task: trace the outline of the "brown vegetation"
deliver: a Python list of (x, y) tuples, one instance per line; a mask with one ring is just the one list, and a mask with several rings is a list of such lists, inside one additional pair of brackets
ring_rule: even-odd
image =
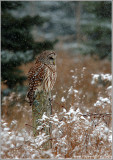
[[(33, 154), (35, 154), (35, 150), (37, 150), (36, 156), (34, 158), (51, 158), (55, 157), (62, 158), (76, 158), (77, 155), (85, 159), (86, 157), (91, 156), (94, 158), (102, 158), (103, 155), (109, 158), (111, 157), (111, 142), (109, 142), (107, 138), (102, 137), (100, 132), (98, 132), (98, 128), (103, 126), (104, 130), (108, 128), (111, 129), (111, 116), (102, 115), (106, 113), (111, 113), (111, 104), (105, 104), (105, 107), (99, 106), (94, 108), (94, 105), (99, 98), (100, 97), (106, 98), (106, 97), (110, 99), (111, 93), (106, 89), (111, 85), (102, 83), (91, 84), (92, 80), (92, 74), (109, 73), (111, 74), (111, 63), (107, 60), (101, 60), (87, 56), (76, 55), (76, 56), (70, 54), (63, 51), (59, 51), (57, 58), (57, 79), (56, 83), (52, 92), (53, 98), (52, 108), (53, 114), (57, 113), (58, 120), (62, 120), (65, 113), (61, 112), (64, 108), (68, 114), (70, 110), (71, 106), (75, 112), (79, 108), (81, 114), (92, 114), (96, 113), (97, 115), (82, 116), (85, 117), (81, 119), (81, 115), (77, 115), (77, 125), (80, 127), (75, 132), (74, 129), (76, 126), (74, 122), (68, 121), (73, 118), (73, 114), (63, 119), (64, 124), (59, 130), (58, 126), (62, 123), (58, 121), (57, 125), (53, 124), (53, 131), (55, 131), (52, 138), (53, 148), (50, 155), (42, 150), (43, 144), (38, 150), (36, 146), (31, 146), (30, 143), (24, 144), (27, 142), (23, 141), (24, 145), (25, 146), (16, 151), (16, 147), (12, 148), (9, 145), (9, 150), (4, 151), (3, 158), (13, 158), (16, 154), (18, 158), (33, 158)], [(31, 135), (32, 131), (32, 127), (29, 127), (24, 124), (32, 125), (32, 112), (30, 107), (28, 103), (24, 99), (21, 95), (13, 93), (8, 97), (4, 97), (2, 101), (2, 114), (3, 124), (7, 121), (7, 127), (9, 127), (11, 134), (20, 132), (24, 129)], [(27, 74), (32, 63), (20, 66), (22, 70), (23, 69), (25, 74)], [(57, 139), (57, 135), (61, 129), (63, 132)], [(106, 137), (110, 137), (110, 131), (105, 133)], [(8, 144), (4, 142), (3, 146), (7, 148)], [(16, 119), (16, 125), (11, 123)], [(30, 150), (30, 155), (27, 155), (27, 150)], [(12, 143), (16, 145), (16, 140)], [(23, 157), (20, 153), (24, 153)], [(27, 80), (24, 84), (27, 85)], [(4, 129), (5, 125), (1, 127)], [(88, 119), (88, 125), (86, 122)], [(89, 144), (90, 141), (93, 144)], [(10, 152), (12, 154), (7, 154)], [(85, 127), (86, 124), (87, 130)], [(62, 143), (65, 142), (65, 145)], [(59, 113), (63, 113), (62, 115)], [(66, 138), (64, 141), (64, 137)]]

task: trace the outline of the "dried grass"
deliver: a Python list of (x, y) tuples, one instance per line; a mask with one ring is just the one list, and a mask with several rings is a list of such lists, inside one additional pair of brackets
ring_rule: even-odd
[[(106, 115), (106, 113), (111, 113), (111, 89), (107, 88), (112, 84), (108, 83), (98, 82), (91, 85), (92, 79), (92, 74), (108, 73), (111, 74), (111, 63), (107, 60), (102, 60), (94, 59), (88, 56), (79, 56), (81, 55), (74, 56), (67, 54), (63, 51), (59, 51), (57, 59), (57, 71), (58, 75), (56, 83), (53, 92), (52, 90), (53, 100), (52, 105), (53, 115), (48, 119), (42, 119), (43, 121), (42, 125), (46, 124), (46, 122), (51, 121), (52, 125), (52, 133), (50, 138), (49, 138), (52, 142), (52, 149), (48, 150), (44, 149), (43, 145), (48, 139), (44, 133), (43, 129), (38, 131), (37, 138), (33, 138), (32, 133), (32, 112), (30, 107), (24, 100), (21, 96), (16, 93), (13, 93), (9, 96), (3, 98), (2, 103), (2, 153), (1, 151), (2, 158), (32, 158), (30, 159), (39, 158), (59, 158), (92, 159), (104, 158), (106, 159), (111, 158), (112, 154), (111, 149), (111, 115)], [(101, 96), (103, 98), (108, 98), (109, 101), (100, 103), (100, 105), (94, 106)], [(32, 63), (25, 65), (21, 66), (26, 75)], [(27, 80), (24, 84), (27, 85)]]

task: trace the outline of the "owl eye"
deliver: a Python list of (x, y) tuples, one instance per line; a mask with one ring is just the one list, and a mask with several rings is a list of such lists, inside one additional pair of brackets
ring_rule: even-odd
[(53, 57), (49, 57), (50, 60), (54, 60)]

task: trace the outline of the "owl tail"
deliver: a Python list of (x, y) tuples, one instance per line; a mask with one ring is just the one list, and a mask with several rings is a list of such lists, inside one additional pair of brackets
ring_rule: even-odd
[(28, 94), (27, 92), (27, 98), (29, 99), (29, 103), (31, 107), (32, 106), (34, 99), (34, 91), (33, 90), (29, 90)]

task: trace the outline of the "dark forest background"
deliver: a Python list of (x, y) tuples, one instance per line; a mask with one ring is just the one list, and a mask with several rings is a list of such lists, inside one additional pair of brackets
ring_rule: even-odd
[(54, 46), (60, 42), (62, 42), (62, 47), (67, 50), (71, 50), (72, 53), (77, 54), (82, 54), (86, 55), (97, 56), (101, 59), (108, 58), (111, 60), (111, 1), (89, 2), (28, 2), (8, 2), (2, 1), (1, 6), (1, 45), (2, 53), (1, 51), (2, 69), (1, 75), (2, 77), (2, 82), (8, 87), (3, 93), (7, 95), (11, 90), (16, 88), (16, 90), (21, 91), (23, 87), (21, 87), (26, 79), (26, 77), (19, 68), (23, 64), (28, 63), (34, 60), (36, 56), (42, 51), (48, 49), (53, 49)]

